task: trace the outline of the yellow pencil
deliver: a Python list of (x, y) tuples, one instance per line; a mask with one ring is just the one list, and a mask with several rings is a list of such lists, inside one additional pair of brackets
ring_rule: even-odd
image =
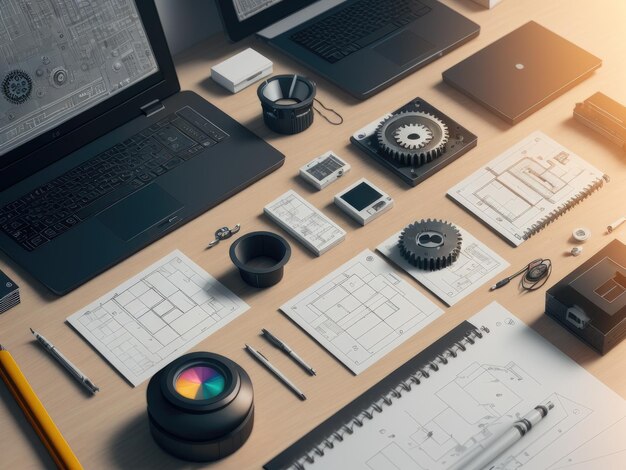
[(83, 468), (66, 441), (33, 390), (10, 353), (0, 345), (0, 375), (37, 434), (47, 449), (55, 463), (60, 469), (77, 470)]

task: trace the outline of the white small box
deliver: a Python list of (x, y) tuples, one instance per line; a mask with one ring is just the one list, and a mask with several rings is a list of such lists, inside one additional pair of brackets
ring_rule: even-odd
[(483, 6), (491, 9), (499, 3), (502, 1), (500, 0), (474, 0), (474, 2), (479, 4)]
[(273, 64), (270, 60), (251, 48), (249, 48), (210, 68), (211, 70), (211, 76), (213, 80), (231, 92), (236, 93), (265, 77), (269, 76), (273, 71)]

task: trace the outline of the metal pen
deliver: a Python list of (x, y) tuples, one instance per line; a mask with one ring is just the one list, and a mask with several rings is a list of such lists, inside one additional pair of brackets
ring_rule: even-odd
[(289, 388), (302, 400), (306, 400), (306, 396), (288, 379), (274, 366), (270, 363), (268, 359), (261, 353), (250, 346), (246, 344), (245, 349), (256, 359), (277, 377), (281, 381)]
[(263, 328), (262, 331), (262, 335), (271, 343), (275, 346), (283, 351), (288, 355), (294, 360), (304, 369), (311, 375), (316, 375), (315, 370), (310, 366), (300, 357), (285, 343), (272, 334), (267, 329)]
[(537, 406), (519, 420), (513, 423), (511, 427), (487, 446), (481, 453), (461, 467), (465, 470), (478, 470), (491, 468), (487, 466), (521, 439), (536, 425), (547, 416), (548, 412), (555, 406), (551, 401), (546, 404)]
[(70, 374), (88, 390), (93, 394), (99, 391), (99, 388), (84, 374), (52, 344), (44, 337), (30, 328), (30, 330), (37, 340), (49, 354), (53, 357), (70, 372)]

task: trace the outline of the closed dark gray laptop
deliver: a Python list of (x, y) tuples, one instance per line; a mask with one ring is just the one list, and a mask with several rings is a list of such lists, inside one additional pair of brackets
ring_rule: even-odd
[(602, 63), (600, 59), (535, 22), (531, 21), (484, 48), (443, 73), (444, 81), (468, 95), (509, 123), (514, 125), (524, 119), (592, 74)]

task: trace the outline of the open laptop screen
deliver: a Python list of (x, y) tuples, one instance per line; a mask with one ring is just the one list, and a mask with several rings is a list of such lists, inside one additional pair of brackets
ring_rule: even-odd
[(158, 64), (134, 0), (97, 1), (50, 0), (28, 1), (15, 0), (6, 2), (0, 1), (3, 6), (0, 10), (0, 156), (73, 118), (159, 71)]
[(261, 12), (262, 11), (267, 9), (284, 0), (233, 0), (234, 7), (239, 21), (244, 21)]
[(257, 32), (294, 13), (320, 0), (216, 0), (218, 5), (225, 31), (231, 39), (235, 41)]

